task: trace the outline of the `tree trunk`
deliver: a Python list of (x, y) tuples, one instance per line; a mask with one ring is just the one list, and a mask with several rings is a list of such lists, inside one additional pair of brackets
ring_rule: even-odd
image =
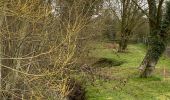
[(156, 65), (159, 59), (163, 53), (165, 49), (165, 47), (166, 47), (164, 42), (159, 40), (155, 41), (151, 41), (154, 42), (150, 47), (148, 50), (146, 55), (144, 59), (139, 68), (141, 72), (140, 78), (141, 77), (146, 78), (151, 76), (153, 71), (154, 71)]
[(125, 38), (127, 37), (122, 37), (119, 43), (119, 47), (118, 52), (125, 52), (125, 51), (127, 48), (128, 39)]
[(148, 1), (149, 9), (149, 24), (150, 28), (149, 41), (149, 47), (146, 55), (144, 59), (139, 68), (141, 71), (141, 75), (139, 76), (143, 77), (147, 78), (147, 77), (151, 76), (152, 73), (155, 68), (156, 65), (159, 59), (165, 50), (166, 46), (166, 33), (165, 29), (163, 29), (161, 24), (162, 18), (162, 9), (161, 11), (162, 5), (164, 0), (161, 0), (158, 5), (158, 9), (157, 7), (156, 0), (146, 0)]
[[(153, 71), (154, 71), (156, 65), (160, 57), (156, 57), (152, 56), (153, 53), (157, 53), (155, 51), (149, 50), (146, 55), (142, 63), (141, 64), (139, 69), (141, 70), (141, 74), (140, 77), (146, 78), (151, 76)], [(161, 56), (163, 52), (162, 50), (162, 53), (156, 56)]]
[[(160, 46), (158, 46), (155, 48), (151, 47), (150, 50), (149, 49), (142, 63), (141, 64), (139, 69), (141, 70), (141, 74), (140, 77), (142, 77), (146, 78), (152, 75), (153, 70), (154, 70), (157, 63), (160, 57), (165, 49), (163, 47), (161, 51), (161, 52), (156, 55), (156, 56), (152, 54), (155, 54), (159, 51), (155, 51), (158, 50), (159, 50)], [(155, 50), (153, 50), (154, 48)]]

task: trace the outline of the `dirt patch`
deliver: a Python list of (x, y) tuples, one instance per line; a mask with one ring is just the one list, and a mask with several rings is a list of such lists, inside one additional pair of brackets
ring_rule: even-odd
[(104, 45), (104, 48), (109, 49), (116, 49), (117, 50), (119, 46), (117, 43), (108, 43)]
[(170, 47), (167, 47), (166, 52), (165, 50), (165, 55), (168, 57), (170, 57)]
[(93, 64), (93, 66), (100, 67), (106, 67), (119, 66), (125, 63), (124, 61), (114, 60), (116, 59), (103, 58), (101, 58)]
[(161, 69), (157, 69), (157, 73), (164, 77), (165, 78), (170, 78), (170, 69), (166, 68), (159, 68)]

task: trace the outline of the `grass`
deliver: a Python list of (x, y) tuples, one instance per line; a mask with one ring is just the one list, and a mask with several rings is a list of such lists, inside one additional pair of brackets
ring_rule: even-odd
[(163, 69), (165, 66), (168, 71), (170, 68), (170, 60), (169, 58), (164, 56), (162, 57), (157, 65), (156, 70), (152, 77), (145, 79), (139, 78), (138, 76), (138, 72), (137, 68), (142, 60), (146, 52), (146, 49), (144, 45), (140, 44), (132, 44), (128, 46), (128, 52), (126, 53), (121, 53), (117, 54), (111, 49), (105, 48), (101, 45), (106, 45), (103, 43), (104, 44), (98, 43), (100, 44), (96, 44), (96, 49), (92, 51), (91, 56), (98, 58), (106, 58), (114, 60), (125, 61), (123, 62), (126, 62), (119, 66), (115, 67), (106, 67), (100, 71), (105, 74), (110, 73), (112, 73), (108, 75), (119, 79), (112, 79), (108, 81), (107, 81), (100, 79), (95, 80), (94, 85), (87, 85), (87, 96), (88, 100), (170, 100), (170, 80), (168, 79), (164, 80), (163, 72), (162, 68)]
[[(97, 48), (96, 50), (92, 51), (92, 55), (93, 57), (102, 58), (106, 58), (114, 60), (124, 61), (125, 63), (120, 66), (127, 67), (138, 67), (141, 62), (143, 59), (145, 55), (146, 51), (146, 47), (142, 44), (130, 44), (128, 47), (128, 52), (126, 53), (120, 53), (118, 54), (111, 49), (105, 48), (102, 46), (105, 44), (101, 43), (103, 44), (98, 43), (100, 44), (96, 44), (96, 48)], [(157, 63), (157, 67), (169, 67), (170, 69), (170, 58), (164, 56), (162, 57), (161, 58), (158, 64)]]

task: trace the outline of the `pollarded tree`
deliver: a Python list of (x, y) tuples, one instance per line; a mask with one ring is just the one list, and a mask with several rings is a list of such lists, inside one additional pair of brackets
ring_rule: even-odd
[(170, 1), (167, 2), (166, 10), (165, 15), (165, 17), (163, 17), (163, 13), (162, 9), (164, 1), (165, 0), (159, 0), (159, 4), (157, 6), (156, 0), (147, 0), (149, 8), (149, 16), (148, 14), (150, 30), (149, 39), (149, 47), (145, 57), (141, 64), (139, 69), (141, 70), (141, 77), (147, 77), (151, 76), (152, 73), (155, 68), (156, 65), (160, 57), (163, 53), (165, 50), (166, 46), (167, 34), (167, 30), (170, 24)]
[[(124, 52), (127, 48), (128, 43), (132, 35), (132, 34), (137, 27), (138, 26), (142, 24), (143, 23), (142, 18), (144, 16), (142, 12), (141, 14), (139, 7), (138, 6), (134, 4), (133, 0), (107, 0), (107, 2), (106, 2), (109, 6), (109, 8), (114, 12), (112, 12), (114, 16), (116, 16), (117, 19), (119, 24), (119, 30), (120, 36), (119, 47), (118, 51), (120, 52)], [(136, 0), (134, 1), (140, 3), (144, 1), (142, 0)]]

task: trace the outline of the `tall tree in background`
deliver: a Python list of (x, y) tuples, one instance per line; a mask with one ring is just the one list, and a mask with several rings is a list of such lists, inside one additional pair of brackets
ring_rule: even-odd
[[(128, 43), (131, 37), (134, 30), (143, 23), (142, 19), (143, 15), (143, 13), (141, 13), (139, 7), (137, 5), (136, 6), (132, 0), (117, 0), (115, 1), (111, 0), (107, 0), (107, 5), (108, 3), (109, 7), (113, 12), (112, 12), (114, 16), (116, 16), (117, 19), (119, 24), (119, 31), (120, 35), (119, 46), (118, 52), (124, 52), (127, 48)], [(134, 1), (140, 3), (144, 1), (142, 0), (143, 1), (136, 0)]]
[(147, 77), (151, 76), (152, 73), (155, 68), (156, 65), (160, 57), (163, 53), (164, 52), (166, 47), (167, 33), (167, 29), (170, 24), (170, 6), (169, 1), (168, 1), (166, 9), (165, 17), (163, 17), (163, 13), (162, 9), (164, 1), (165, 0), (159, 0), (159, 4), (157, 6), (156, 0), (147, 0), (149, 8), (149, 16), (148, 14), (150, 30), (149, 39), (149, 47), (145, 57), (141, 64), (139, 69), (141, 70), (141, 77)]

